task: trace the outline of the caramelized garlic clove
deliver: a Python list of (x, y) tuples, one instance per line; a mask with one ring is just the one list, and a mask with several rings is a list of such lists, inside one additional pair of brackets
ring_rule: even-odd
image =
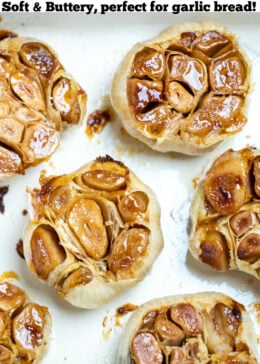
[(72, 81), (67, 78), (63, 77), (56, 82), (52, 90), (52, 98), (54, 106), (61, 114), (62, 121), (65, 121), (70, 124), (78, 124), (80, 120), (81, 115), (81, 111), (80, 106), (78, 99), (78, 93), (77, 89), (73, 88)]
[(203, 329), (203, 322), (201, 314), (190, 304), (188, 303), (179, 303), (181, 304), (172, 305), (170, 309), (170, 316), (173, 322), (182, 328), (182, 329), (187, 337), (194, 336), (199, 334), (202, 333)]
[(197, 53), (197, 51), (201, 52), (201, 53), (210, 58), (212, 58), (221, 52), (225, 52), (232, 47), (232, 44), (230, 39), (225, 35), (215, 30), (213, 30), (205, 33), (195, 39), (194, 46), (194, 52)]
[(207, 86), (207, 71), (205, 66), (200, 60), (184, 55), (177, 54), (173, 55), (170, 55), (168, 61), (168, 67), (169, 75), (170, 79), (184, 83), (193, 93), (202, 92)]
[(193, 106), (194, 97), (193, 96), (189, 91), (187, 91), (185, 87), (180, 84), (181, 83), (174, 81), (170, 81), (166, 87), (165, 92), (167, 98), (170, 105), (177, 111), (182, 113), (186, 113), (190, 112)]
[(260, 257), (260, 234), (256, 233), (252, 232), (254, 233), (250, 233), (243, 238), (243, 239), (239, 244), (237, 251), (237, 257), (241, 260), (247, 261), (251, 264), (255, 263)]
[(0, 283), (0, 310), (6, 312), (10, 311), (12, 312), (18, 309), (24, 304), (26, 299), (26, 295), (24, 291), (18, 287), (8, 282), (2, 282), (4, 283)]
[(106, 253), (108, 248), (108, 241), (106, 231), (103, 220), (101, 209), (97, 203), (93, 200), (88, 199), (84, 198), (86, 199), (81, 199), (75, 203), (71, 209), (68, 214), (68, 223), (70, 227), (76, 235), (82, 246), (86, 252), (89, 256), (95, 259), (99, 259), (103, 257)]
[(47, 225), (39, 225), (33, 232), (30, 240), (31, 258), (31, 264), (33, 269), (37, 275), (40, 279), (47, 280), (51, 272), (59, 265), (63, 263), (66, 257), (66, 254), (63, 247), (60, 245), (60, 241), (58, 236), (55, 230), (51, 227)]
[(253, 213), (249, 211), (242, 211), (237, 214), (233, 216), (230, 220), (230, 226), (233, 232), (236, 236), (240, 237), (246, 233), (247, 231), (253, 227)]
[(130, 104), (134, 109), (136, 113), (145, 113), (151, 109), (154, 105), (163, 102), (163, 85), (161, 81), (156, 81), (137, 79), (129, 79), (128, 86), (128, 91), (127, 89)]
[(151, 362), (154, 364), (162, 364), (163, 362), (163, 356), (159, 345), (156, 339), (152, 333), (146, 332), (142, 332), (144, 333), (139, 333), (133, 340), (131, 346), (131, 353), (132, 357), (135, 361), (136, 364), (150, 364)]
[[(207, 199), (215, 210), (217, 212), (222, 215), (233, 214), (245, 203), (248, 202), (251, 196), (251, 192), (249, 182), (249, 171), (251, 164), (252, 151), (248, 150), (244, 150), (244, 156), (242, 151), (241, 153), (230, 150), (225, 153), (225, 157), (217, 159), (206, 175), (204, 183), (205, 193)], [(249, 159), (246, 158), (248, 155)]]
[(124, 271), (128, 271), (134, 263), (136, 263), (140, 257), (144, 255), (148, 247), (149, 241), (149, 230), (145, 228), (138, 228), (136, 227), (122, 232), (114, 243), (112, 247), (111, 253), (107, 260), (109, 268), (113, 273), (118, 274), (123, 274)]
[(233, 348), (235, 347), (236, 339), (238, 332), (240, 326), (242, 321), (242, 316), (240, 311), (238, 307), (229, 307), (221, 302), (217, 303), (211, 311), (211, 315), (216, 329), (218, 333), (220, 333), (225, 337), (225, 341)]
[(226, 240), (224, 235), (217, 231), (206, 231), (205, 237), (202, 241), (200, 245), (200, 252), (201, 250), (200, 257), (201, 261), (209, 265), (213, 268), (220, 271), (229, 271), (229, 259), (230, 261), (229, 251)]
[(37, 42), (27, 42), (22, 45), (19, 54), (21, 61), (27, 66), (34, 69), (42, 75), (45, 79), (50, 80), (56, 70), (61, 67), (57, 59), (50, 51), (47, 47), (41, 43)]
[(47, 309), (48, 308), (37, 305), (37, 304), (30, 303), (13, 319), (12, 326), (12, 335), (20, 353), (22, 354), (28, 351), (32, 351), (36, 349), (44, 344), (44, 334), (46, 321)]
[(181, 344), (185, 338), (185, 335), (182, 329), (172, 322), (166, 319), (158, 319), (156, 321), (154, 329), (156, 333), (159, 337), (163, 345), (168, 346), (177, 346), (181, 345)]
[(146, 47), (136, 54), (133, 62), (132, 71), (132, 75), (136, 77), (147, 77), (151, 79), (161, 79), (163, 76), (165, 68), (165, 61), (164, 56), (162, 52), (152, 48)]
[(245, 89), (246, 79), (247, 72), (244, 64), (242, 59), (237, 55), (232, 53), (220, 57), (213, 62), (209, 70), (209, 78), (212, 90), (219, 93), (227, 93), (225, 94), (234, 93), (241, 93)]
[(107, 191), (110, 192), (116, 191), (122, 189), (126, 187), (126, 180), (125, 176), (112, 171), (103, 170), (99, 169), (101, 170), (93, 170), (86, 172), (82, 175), (82, 179), (83, 183), (87, 185), (89, 187), (94, 189)]
[(137, 218), (139, 214), (142, 214), (146, 212), (148, 207), (149, 202), (149, 198), (148, 197), (144, 192), (140, 191), (136, 191), (124, 196), (119, 200), (118, 205), (118, 209), (124, 221), (128, 222), (133, 221)]
[(71, 273), (64, 281), (62, 285), (62, 289), (65, 295), (67, 293), (75, 287), (78, 286), (82, 286), (87, 284), (91, 282), (93, 278), (93, 275), (90, 269), (84, 266), (81, 266), (81, 267)]
[(23, 103), (29, 107), (38, 111), (45, 111), (46, 107), (41, 86), (35, 74), (33, 78), (29, 72), (24, 71), (20, 70), (13, 73), (10, 79), (10, 84), (13, 91)]
[(39, 161), (47, 158), (52, 155), (57, 148), (59, 143), (59, 138), (58, 134), (55, 129), (47, 124), (34, 123), (26, 128), (23, 139), (22, 144), (22, 148), (24, 155), (24, 160), (29, 164), (35, 164)]

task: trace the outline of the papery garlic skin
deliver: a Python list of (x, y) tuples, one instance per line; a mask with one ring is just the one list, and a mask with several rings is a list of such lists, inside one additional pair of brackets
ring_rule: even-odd
[(197, 155), (209, 151), (229, 136), (240, 131), (246, 123), (245, 111), (250, 80), (250, 65), (247, 57), (240, 47), (234, 34), (220, 24), (209, 22), (200, 23), (180, 23), (163, 31), (158, 35), (150, 40), (136, 44), (125, 57), (115, 74), (111, 90), (111, 101), (122, 122), (124, 127), (128, 133), (153, 149), (163, 152), (174, 151), (190, 155)]
[(160, 224), (160, 209), (155, 196), (149, 187), (144, 184), (122, 163), (114, 160), (110, 156), (100, 157), (71, 174), (54, 177), (41, 177), (40, 182), (41, 188), (30, 191), (34, 213), (32, 219), (25, 228), (23, 239), (25, 259), (29, 268), (37, 278), (55, 287), (60, 297), (76, 306), (86, 308), (96, 308), (108, 302), (122, 291), (133, 286), (147, 274), (163, 247), (163, 241)]
[(260, 222), (259, 217), (260, 212), (258, 190), (259, 185), (258, 176), (258, 151), (247, 148), (238, 151), (228, 150), (216, 159), (199, 184), (192, 201), (190, 211), (191, 227), (189, 241), (189, 249), (193, 256), (198, 260), (207, 264), (213, 268), (220, 271), (239, 270), (250, 274), (260, 279), (259, 271), (260, 263)]
[(116, 364), (147, 364), (151, 362), (158, 364), (166, 363), (173, 364), (183, 363), (196, 364), (233, 362), (243, 364), (254, 364), (258, 363), (256, 340), (253, 324), (244, 306), (226, 295), (215, 292), (201, 292), (201, 293), (163, 297), (142, 304), (131, 316), (124, 330), (117, 354)]
[(60, 132), (68, 126), (81, 124), (85, 115), (87, 95), (70, 74), (66, 72), (54, 50), (44, 42), (31, 38), (21, 37), (13, 33), (1, 31), (3, 35), (0, 40), (0, 87), (1, 91), (0, 106), (0, 181), (18, 174), (24, 174), (26, 168), (36, 165), (50, 157), (58, 147)]
[(27, 364), (36, 364), (41, 362), (47, 348), (51, 331), (51, 317), (48, 308), (35, 303), (32, 303), (26, 293), (9, 279), (0, 280), (0, 362), (3, 364), (14, 364), (20, 362)]

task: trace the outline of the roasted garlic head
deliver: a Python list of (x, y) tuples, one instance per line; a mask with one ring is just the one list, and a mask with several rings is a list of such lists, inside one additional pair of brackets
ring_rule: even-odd
[(238, 270), (246, 272), (260, 279), (260, 206), (259, 202), (260, 180), (260, 157), (257, 153), (250, 149), (245, 149), (238, 151), (229, 150), (216, 159), (206, 174), (204, 180), (201, 181), (193, 198), (190, 210), (191, 224), (191, 231), (189, 243), (189, 248), (192, 254), (195, 258), (219, 271)]
[(166, 297), (153, 300), (142, 305), (133, 313), (125, 328), (121, 342), (119, 346), (116, 364), (208, 364), (222, 364), (226, 363), (239, 364), (257, 364), (256, 338), (254, 334), (253, 325), (243, 305), (220, 293), (212, 292), (202, 292), (204, 293)]
[(34, 364), (39, 363), (43, 356), (48, 343), (51, 326), (51, 317), (47, 307), (41, 306), (35, 303), (31, 303), (25, 291), (7, 280), (0, 281), (0, 364), (14, 364), (18, 363), (25, 364)]
[(0, 153), (0, 181), (17, 174), (23, 174), (26, 168), (37, 164), (51, 156), (58, 146), (59, 142), (59, 133), (65, 125), (80, 124), (86, 112), (86, 93), (64, 69), (53, 49), (41, 41), (29, 38), (20, 37), (13, 33), (0, 31)]
[(207, 22), (205, 23), (182, 23), (167, 29), (151, 40), (137, 44), (125, 57), (114, 78), (111, 93), (112, 103), (122, 121), (124, 127), (128, 133), (156, 150), (163, 152), (175, 151), (191, 155), (200, 154), (211, 149), (230, 135), (239, 131), (247, 121), (244, 114), (249, 86), (250, 67), (246, 56), (239, 46), (235, 36), (222, 26), (215, 23)]
[(30, 192), (34, 209), (34, 218), (25, 229), (23, 241), (25, 258), (29, 268), (37, 277), (55, 288), (60, 296), (75, 306), (86, 308), (94, 308), (104, 304), (113, 298), (120, 292), (136, 284), (149, 270), (162, 248), (163, 243), (160, 225), (160, 209), (153, 192), (136, 177), (124, 164), (107, 156), (98, 158), (72, 174), (46, 178), (42, 177), (40, 181), (41, 189)]

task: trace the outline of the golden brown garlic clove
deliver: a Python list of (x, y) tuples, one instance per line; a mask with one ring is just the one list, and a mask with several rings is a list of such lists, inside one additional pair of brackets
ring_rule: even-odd
[(217, 332), (225, 336), (226, 341), (231, 347), (235, 348), (235, 340), (237, 336), (239, 328), (241, 324), (242, 320), (242, 316), (240, 311), (238, 307), (231, 307), (231, 308), (220, 302), (215, 305), (211, 312), (212, 318), (216, 328)]
[(120, 200), (118, 204), (118, 208), (121, 215), (125, 222), (126, 221), (132, 221), (136, 219), (139, 214), (145, 213), (148, 207), (149, 200), (147, 195), (144, 192), (140, 191), (136, 191), (124, 196), (120, 199)]
[(28, 164), (35, 164), (37, 160), (41, 160), (50, 157), (53, 152), (57, 149), (59, 141), (58, 132), (50, 126), (46, 124), (38, 124), (34, 123), (26, 128), (23, 139), (22, 145), (22, 149), (24, 154), (24, 158)]
[(49, 50), (46, 46), (38, 42), (27, 42), (22, 45), (19, 54), (21, 61), (27, 66), (39, 72), (44, 78), (49, 79), (51, 78), (53, 74), (57, 69), (61, 67), (57, 59)]
[(246, 80), (246, 69), (243, 62), (241, 58), (238, 54), (231, 53), (226, 55), (222, 56), (214, 61), (211, 66), (209, 72), (209, 77), (212, 90), (213, 90), (219, 93), (229, 94), (230, 93), (240, 93), (243, 91)]
[(46, 107), (40, 83), (36, 75), (32, 76), (29, 72), (24, 71), (20, 70), (22, 71), (17, 71), (13, 73), (10, 79), (10, 83), (13, 91), (22, 101), (25, 105), (38, 111), (45, 111)]
[(104, 228), (103, 218), (102, 214), (101, 209), (98, 204), (94, 201), (89, 199), (81, 199), (75, 203), (68, 214), (68, 223), (71, 229), (73, 230), (81, 244), (84, 249), (89, 256), (95, 259), (99, 259), (103, 257), (106, 253), (108, 246), (108, 241), (105, 226)]
[(253, 225), (253, 213), (249, 211), (242, 211), (237, 214), (233, 216), (230, 220), (230, 226), (235, 235), (239, 237), (245, 234)]
[(62, 287), (65, 294), (71, 290), (73, 288), (80, 285), (84, 285), (87, 284), (92, 281), (93, 277), (93, 275), (90, 269), (84, 266), (82, 266), (76, 270), (69, 275), (64, 281)]
[(14, 145), (15, 145), (21, 142), (22, 137), (24, 129), (24, 128), (23, 124), (14, 119), (10, 117), (11, 118), (1, 118), (0, 121), (0, 141), (7, 144)]
[(163, 356), (161, 350), (157, 341), (153, 335), (154, 334), (152, 334), (148, 332), (142, 332), (144, 333), (139, 333), (133, 340), (131, 346), (131, 354), (136, 364), (150, 364), (151, 362), (154, 364), (162, 364), (163, 362)]
[(251, 196), (251, 192), (249, 182), (249, 171), (251, 164), (252, 152), (245, 149), (243, 153), (240, 154), (230, 150), (225, 153), (221, 158), (217, 159), (206, 175), (204, 183), (205, 193), (207, 199), (213, 207), (215, 211), (222, 215), (226, 215), (234, 213), (245, 203), (249, 201)]
[(200, 245), (200, 251), (201, 249), (200, 257), (201, 261), (209, 265), (213, 268), (220, 271), (229, 271), (229, 262), (230, 258), (229, 256), (229, 252), (226, 239), (225, 239), (224, 235), (217, 231), (207, 231), (203, 240)]
[(165, 92), (167, 96), (170, 105), (177, 111), (182, 113), (186, 113), (190, 112), (193, 106), (193, 102), (194, 98), (192, 94), (186, 90), (187, 89), (178, 82), (174, 81), (171, 81), (166, 87), (166, 88)]
[(53, 228), (47, 225), (40, 225), (33, 231), (30, 242), (31, 252), (32, 256), (31, 259), (31, 263), (34, 270), (39, 278), (44, 280), (48, 279), (49, 274), (60, 264), (66, 259), (66, 254), (63, 248), (60, 244), (58, 235)]
[(177, 325), (170, 321), (166, 319), (158, 319), (156, 321), (154, 329), (159, 338), (163, 345), (168, 346), (177, 346), (181, 345), (181, 344), (185, 338), (185, 335), (182, 329), (180, 329)]
[(15, 317), (12, 323), (12, 335), (20, 353), (22, 354), (27, 351), (33, 350), (40, 346), (44, 344), (45, 317), (47, 313), (47, 308), (43, 307), (36, 304), (30, 303)]
[(80, 120), (81, 112), (79, 103), (78, 98), (77, 90), (73, 88), (72, 81), (66, 78), (62, 78), (57, 81), (53, 88), (52, 93), (52, 98), (54, 106), (61, 114), (62, 120), (70, 124), (78, 124)]
[(144, 49), (137, 53), (134, 59), (132, 70), (132, 75), (136, 77), (148, 77), (151, 79), (160, 79), (163, 77), (165, 66), (165, 62), (163, 53), (153, 48), (145, 47)]
[(196, 38), (196, 39), (194, 43), (194, 49), (195, 51), (199, 51), (208, 57), (212, 58), (213, 57), (221, 51), (226, 51), (230, 48), (232, 47), (231, 39), (230, 39), (226, 36), (215, 30), (212, 30), (207, 32)]
[(201, 315), (191, 304), (187, 303), (181, 303), (176, 305), (172, 305), (170, 309), (170, 314), (172, 321), (181, 327), (187, 337), (197, 335), (202, 332), (203, 328), (203, 323)]
[(110, 256), (108, 257), (108, 261), (109, 269), (116, 274), (120, 274), (130, 269), (133, 264), (137, 261), (139, 257), (144, 255), (146, 251), (147, 247), (149, 243), (149, 230), (145, 228), (139, 228), (135, 227), (123, 232), (118, 236), (118, 239), (114, 242)]
[(2, 282), (4, 283), (0, 283), (0, 310), (5, 312), (10, 311), (14, 311), (21, 307), (24, 303), (26, 299), (26, 295), (24, 291), (15, 285), (8, 282)]
[(240, 243), (237, 250), (237, 255), (239, 259), (247, 261), (252, 264), (257, 261), (260, 257), (260, 234), (256, 233), (248, 233), (250, 234), (246, 235)]
[(87, 172), (82, 175), (82, 181), (89, 187), (94, 189), (107, 191), (110, 192), (119, 190), (124, 188), (126, 184), (126, 180), (125, 176), (118, 173), (112, 171), (102, 170), (93, 170)]

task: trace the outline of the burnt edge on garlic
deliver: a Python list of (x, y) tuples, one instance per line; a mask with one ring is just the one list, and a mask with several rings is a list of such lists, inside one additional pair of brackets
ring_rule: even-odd
[(216, 145), (231, 135), (240, 131), (247, 121), (245, 114), (246, 103), (249, 90), (250, 66), (247, 56), (240, 47), (234, 34), (220, 24), (209, 22), (200, 23), (181, 23), (166, 29), (151, 40), (139, 43), (132, 48), (123, 60), (114, 77), (111, 92), (111, 101), (125, 128), (129, 134), (156, 150), (163, 152), (169, 152), (174, 151), (190, 155), (197, 155), (213, 149)]
[(51, 331), (51, 316), (47, 307), (31, 302), (25, 291), (12, 282), (10, 279), (0, 280), (0, 362), (3, 364), (13, 364), (17, 363), (30, 364), (36, 364), (40, 362), (46, 351)]
[(59, 144), (59, 134), (65, 127), (81, 124), (86, 112), (86, 104), (87, 96), (85, 92), (73, 78), (64, 68), (54, 50), (47, 44), (37, 39), (22, 37), (8, 31), (0, 30), (0, 83), (1, 87), (0, 108), (0, 180), (5, 180), (17, 174), (24, 174), (26, 168), (36, 165), (50, 157), (55, 151)]
[(41, 280), (54, 287), (61, 298), (65, 299), (73, 305), (88, 309), (100, 306), (111, 300), (122, 291), (135, 285), (151, 268), (163, 246), (163, 241), (160, 224), (160, 209), (155, 196), (149, 187), (144, 184), (121, 162), (113, 160), (110, 156), (100, 157), (70, 174), (50, 177), (40, 176), (40, 189), (36, 189), (30, 192), (34, 214), (33, 220), (26, 226), (23, 237), (23, 243), (25, 259), (30, 270)]
[(203, 180), (199, 184), (192, 201), (190, 210), (191, 228), (189, 240), (189, 249), (193, 256), (198, 260), (206, 264), (219, 271), (239, 270), (252, 275), (260, 280), (260, 207), (259, 203), (260, 191), (260, 159), (259, 152), (248, 148), (236, 151), (230, 149), (218, 157), (206, 173)]
[(226, 295), (215, 292), (201, 292), (201, 293), (163, 297), (144, 303), (133, 313), (124, 330), (117, 354), (116, 364), (178, 364), (182, 363), (197, 364), (204, 364), (208, 363), (217, 364), (230, 362), (240, 364), (257, 364), (258, 360), (255, 334), (253, 324), (244, 306)]

